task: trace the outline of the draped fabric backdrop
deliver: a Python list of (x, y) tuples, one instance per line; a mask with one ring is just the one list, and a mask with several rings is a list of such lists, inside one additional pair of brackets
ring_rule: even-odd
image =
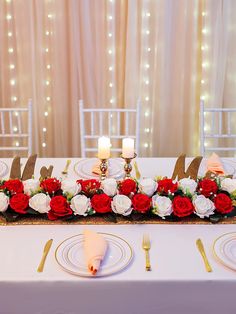
[(20, 106), (25, 107), (29, 98), (33, 100), (33, 149), (41, 156), (80, 156), (78, 100), (83, 99), (86, 107), (135, 107), (138, 98), (142, 101), (141, 124), (141, 156), (176, 156), (182, 152), (192, 155), (199, 154), (199, 109), (200, 97), (205, 98), (206, 106), (225, 107), (235, 106), (236, 92), (236, 0), (0, 0), (0, 107)]

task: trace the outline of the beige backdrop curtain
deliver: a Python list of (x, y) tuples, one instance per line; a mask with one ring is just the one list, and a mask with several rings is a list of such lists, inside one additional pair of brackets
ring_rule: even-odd
[[(84, 99), (85, 106), (134, 107), (138, 99), (142, 101), (141, 124), (140, 132), (141, 138), (141, 156), (176, 156), (182, 152), (192, 155), (199, 154), (199, 143), (198, 118), (200, 97), (204, 97), (207, 106), (220, 106), (231, 107), (235, 106), (236, 91), (235, 87), (236, 59), (236, 2), (232, 0), (6, 0), (0, 0), (0, 107), (26, 106), (29, 97), (33, 99), (34, 114), (33, 141), (34, 151), (41, 156), (80, 156), (78, 104), (78, 99)], [(15, 79), (15, 85), (10, 83)]]

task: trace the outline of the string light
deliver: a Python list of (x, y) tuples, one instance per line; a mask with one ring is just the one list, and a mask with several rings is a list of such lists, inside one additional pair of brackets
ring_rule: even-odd
[(8, 32), (8, 37), (12, 37), (12, 32)]
[(13, 48), (9, 48), (8, 51), (9, 53), (13, 53), (14, 51), (14, 49)]
[(14, 69), (15, 67), (15, 65), (14, 64), (10, 64), (9, 68), (10, 66), (10, 69)]

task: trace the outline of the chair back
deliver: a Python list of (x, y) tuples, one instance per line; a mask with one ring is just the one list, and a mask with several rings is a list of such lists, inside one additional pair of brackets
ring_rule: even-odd
[(200, 105), (200, 151), (202, 156), (205, 156), (207, 152), (226, 152), (234, 157), (234, 152), (236, 152), (236, 126), (235, 122), (236, 120), (236, 108), (205, 108), (204, 102), (205, 101), (201, 100)]
[(122, 148), (121, 143), (123, 138), (129, 137), (135, 139), (135, 149), (138, 156), (139, 150), (139, 145), (140, 101), (137, 102), (136, 108), (131, 109), (111, 108), (84, 108), (83, 100), (79, 100), (80, 120), (80, 127), (81, 149), (81, 157), (87, 157), (87, 153), (92, 153), (96, 154), (97, 150), (97, 144), (98, 138), (102, 136), (106, 136), (110, 137), (111, 141), (111, 152), (121, 152)]
[(13, 151), (14, 153), (18, 151), (25, 151), (29, 157), (32, 153), (32, 100), (30, 99), (26, 108), (0, 108), (0, 139), (1, 143), (0, 147), (0, 151)]

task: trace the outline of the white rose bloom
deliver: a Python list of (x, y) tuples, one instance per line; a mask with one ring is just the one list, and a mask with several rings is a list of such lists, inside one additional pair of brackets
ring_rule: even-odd
[(139, 188), (142, 193), (144, 193), (150, 197), (154, 194), (157, 189), (158, 183), (152, 179), (150, 178), (146, 178), (139, 181)]
[(201, 218), (208, 217), (213, 214), (214, 214), (215, 207), (213, 202), (209, 199), (207, 198), (203, 195), (195, 195), (193, 199), (193, 204), (195, 209), (194, 213), (200, 217)]
[(236, 179), (226, 178), (225, 179), (221, 181), (221, 188), (229, 193), (234, 193), (232, 192), (236, 191)]
[(0, 192), (0, 212), (5, 212), (7, 210), (9, 203), (9, 197), (2, 192)]
[(50, 196), (43, 193), (40, 193), (36, 194), (32, 197), (29, 200), (29, 206), (36, 211), (43, 214), (44, 213), (48, 213), (50, 209), (50, 203), (51, 199)]
[(195, 180), (188, 178), (184, 178), (180, 180), (179, 181), (179, 187), (184, 193), (188, 192), (192, 194), (194, 194), (196, 190), (197, 186), (197, 182)]
[(75, 195), (71, 200), (71, 204), (70, 206), (73, 211), (75, 215), (79, 215), (86, 216), (88, 215), (88, 211), (90, 210), (91, 206), (90, 199), (84, 195)]
[(117, 183), (115, 179), (113, 178), (108, 178), (106, 179), (101, 182), (101, 186), (105, 194), (106, 194), (111, 197), (112, 197), (117, 194)]
[(37, 191), (40, 187), (39, 181), (35, 179), (29, 179), (24, 181), (23, 180), (24, 192), (24, 193), (28, 195), (29, 196), (33, 193)]
[(111, 205), (113, 212), (114, 212), (121, 215), (125, 216), (129, 215), (132, 211), (132, 203), (129, 197), (128, 197), (124, 195), (117, 195), (115, 196), (114, 197), (112, 203), (111, 201)]
[(74, 196), (80, 192), (81, 190), (81, 185), (77, 183), (76, 182), (76, 181), (69, 179), (64, 179), (61, 183), (61, 188), (63, 192), (63, 193), (67, 193), (73, 196)]
[(163, 218), (166, 216), (171, 215), (171, 214), (173, 210), (172, 206), (172, 202), (168, 197), (164, 196), (160, 196), (156, 194), (152, 198), (153, 213)]

